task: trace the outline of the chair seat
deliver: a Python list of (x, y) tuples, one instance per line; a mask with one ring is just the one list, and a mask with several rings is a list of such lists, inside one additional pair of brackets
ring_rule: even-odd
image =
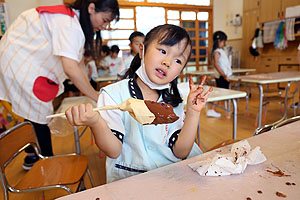
[(30, 189), (49, 186), (57, 185), (57, 182), (64, 185), (78, 183), (85, 172), (87, 168), (87, 157), (82, 155), (64, 155), (63, 157), (59, 156), (42, 159), (35, 163), (33, 167), (28, 171), (21, 181), (17, 183), (14, 187), (19, 190)]

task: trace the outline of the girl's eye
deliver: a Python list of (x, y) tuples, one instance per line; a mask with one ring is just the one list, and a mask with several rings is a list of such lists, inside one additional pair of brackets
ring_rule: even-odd
[(179, 64), (183, 63), (180, 61), (182, 60), (177, 59), (174, 61)]
[(162, 49), (159, 49), (160, 52), (164, 54), (166, 54), (166, 51)]

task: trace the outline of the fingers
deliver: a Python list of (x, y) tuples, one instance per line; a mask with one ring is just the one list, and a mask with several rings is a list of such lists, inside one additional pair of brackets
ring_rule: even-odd
[(201, 102), (203, 102), (207, 101), (208, 98), (210, 94), (213, 90), (213, 87), (210, 87), (209, 90), (207, 90), (204, 94), (203, 91), (205, 91), (201, 88), (199, 88), (199, 93), (196, 97), (194, 101), (194, 104), (198, 105), (196, 104), (198, 98)]
[(65, 113), (68, 120), (71, 125), (76, 126), (82, 125), (85, 120), (86, 117), (85, 116), (88, 111), (93, 111), (93, 109), (91, 104), (84, 105), (86, 104), (81, 104), (79, 105), (70, 107)]
[[(200, 83), (197, 88), (197, 89), (202, 88), (203, 88), (204, 85), (207, 77), (205, 74), (201, 79)], [(192, 79), (192, 77), (193, 76), (189, 75), (189, 85), (190, 89), (194, 89), (195, 87), (194, 83)]]
[(198, 87), (199, 89), (201, 87), (202, 89), (205, 83), (206, 79), (206, 77), (208, 76), (204, 75), (201, 79), (200, 83)]
[(189, 75), (189, 86), (190, 90), (194, 89), (195, 87), (194, 83), (192, 79), (192, 77), (193, 76)]

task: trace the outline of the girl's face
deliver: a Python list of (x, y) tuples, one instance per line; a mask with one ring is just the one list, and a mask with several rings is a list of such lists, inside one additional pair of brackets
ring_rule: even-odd
[(223, 40), (220, 40), (219, 43), (219, 48), (223, 48), (225, 46), (225, 42), (227, 41)]
[[(150, 80), (154, 83), (162, 85), (169, 83), (175, 79), (181, 72), (185, 65), (189, 56), (191, 49), (189, 45), (186, 49), (186, 40), (183, 40), (176, 44), (172, 46), (163, 45), (158, 43), (158, 40), (155, 40), (149, 44), (145, 53), (144, 61), (146, 72)], [(142, 55), (142, 48), (140, 48), (139, 55)]]
[(113, 19), (114, 19), (111, 12), (107, 11), (108, 12), (96, 12), (95, 8), (95, 4), (94, 3), (90, 3), (88, 7), (88, 11), (90, 15), (90, 20), (93, 27), (94, 32), (98, 32), (97, 31), (106, 29), (106, 28)]

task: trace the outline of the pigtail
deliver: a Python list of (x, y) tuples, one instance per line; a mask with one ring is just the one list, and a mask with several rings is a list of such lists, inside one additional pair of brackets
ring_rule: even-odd
[(170, 89), (159, 90), (159, 94), (163, 96), (162, 97), (164, 101), (165, 102), (173, 106), (173, 107), (177, 107), (183, 101), (181, 97), (177, 86), (178, 80), (176, 77), (170, 84), (171, 85)]
[(133, 59), (131, 63), (129, 68), (124, 75), (125, 76), (120, 77), (123, 79), (129, 78), (133, 78), (135, 74), (135, 73), (137, 70), (141, 65), (141, 60), (139, 56), (139, 52)]

